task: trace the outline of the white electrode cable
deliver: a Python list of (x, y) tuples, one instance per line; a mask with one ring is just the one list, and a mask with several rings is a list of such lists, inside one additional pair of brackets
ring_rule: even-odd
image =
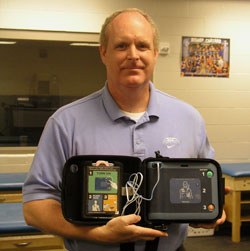
[[(156, 188), (159, 182), (160, 178), (160, 162), (156, 162), (157, 174), (157, 180), (153, 188), (152, 189), (150, 198), (146, 198), (139, 194), (138, 193), (139, 190), (143, 181), (143, 174), (140, 172), (131, 174), (128, 181), (127, 182), (125, 187), (126, 189), (126, 193), (127, 201), (123, 208), (121, 216), (122, 215), (126, 214), (125, 213), (126, 208), (131, 204), (135, 202), (136, 204), (136, 208), (134, 214), (140, 215), (141, 205), (140, 207), (142, 200), (150, 201), (153, 199), (153, 195)], [(132, 188), (132, 195), (129, 195), (129, 187)]]

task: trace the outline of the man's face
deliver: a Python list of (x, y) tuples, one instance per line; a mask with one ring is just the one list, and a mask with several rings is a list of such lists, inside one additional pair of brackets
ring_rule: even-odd
[(148, 22), (143, 16), (136, 12), (126, 12), (117, 16), (108, 26), (108, 39), (107, 48), (100, 47), (101, 59), (106, 66), (107, 72), (107, 78), (110, 91), (123, 90), (126, 88), (136, 88), (149, 83), (150, 78), (151, 78), (156, 60), (159, 52), (155, 50), (153, 43), (153, 33), (151, 25)]

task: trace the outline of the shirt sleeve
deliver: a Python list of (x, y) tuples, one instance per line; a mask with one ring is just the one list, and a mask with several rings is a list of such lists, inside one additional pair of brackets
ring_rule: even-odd
[(41, 136), (39, 144), (36, 152), (29, 172), (23, 187), (23, 201), (25, 202), (33, 200), (38, 200), (52, 198), (61, 201), (61, 187), (62, 175), (63, 167), (65, 163), (69, 156), (69, 151), (70, 143), (67, 137), (67, 134), (64, 128), (58, 124), (58, 123), (52, 116), (48, 121)]
[(205, 128), (204, 120), (202, 118), (201, 127), (201, 144), (200, 149), (198, 154), (198, 158), (207, 158), (214, 159), (215, 155), (214, 149), (213, 148), (210, 144)]

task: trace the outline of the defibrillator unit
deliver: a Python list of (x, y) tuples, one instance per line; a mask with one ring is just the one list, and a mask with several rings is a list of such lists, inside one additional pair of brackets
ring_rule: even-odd
[[(113, 155), (81, 155), (72, 157), (66, 161), (63, 171), (62, 184), (62, 209), (65, 219), (75, 224), (102, 225), (114, 217), (133, 213), (140, 214), (142, 218), (140, 224), (144, 226), (155, 228), (160, 228), (172, 222), (201, 223), (210, 223), (221, 217), (223, 208), (224, 198), (224, 184), (219, 163), (212, 159), (178, 158), (168, 158), (157, 155), (156, 158), (148, 158), (143, 161), (136, 157)], [(102, 164), (97, 165), (98, 161)]]

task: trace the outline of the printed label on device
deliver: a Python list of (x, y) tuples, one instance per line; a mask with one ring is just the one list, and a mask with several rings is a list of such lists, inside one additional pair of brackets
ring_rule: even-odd
[(83, 201), (83, 217), (104, 216), (114, 216), (119, 215), (120, 205), (120, 166), (109, 166), (101, 165), (99, 166), (87, 166), (85, 169), (85, 175), (84, 190), (88, 192), (85, 193), (85, 197)]

